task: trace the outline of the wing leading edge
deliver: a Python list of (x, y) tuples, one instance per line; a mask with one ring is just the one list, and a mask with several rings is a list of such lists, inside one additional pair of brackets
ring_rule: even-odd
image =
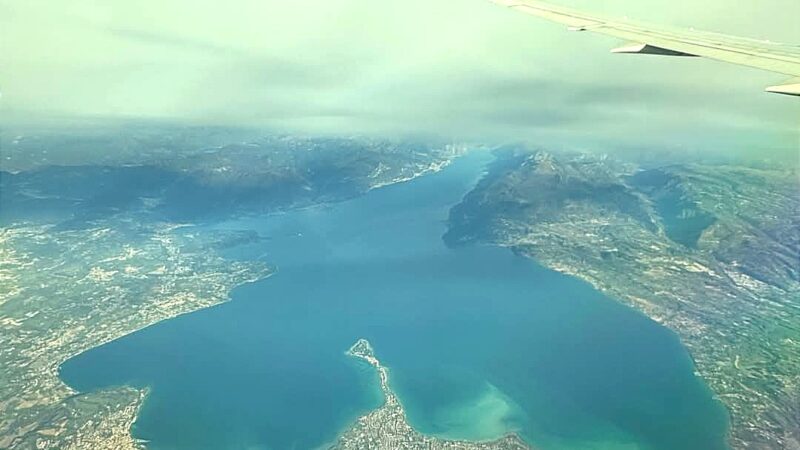
[(800, 46), (743, 38), (708, 32), (672, 28), (625, 20), (606, 18), (554, 5), (536, 0), (490, 0), (496, 3), (508, 7), (514, 10), (567, 25), (571, 31), (590, 31), (623, 39), (628, 43), (611, 51), (615, 53), (630, 53), (688, 57), (699, 56), (717, 60), (761, 69), (795, 77), (778, 85), (767, 87), (765, 91), (789, 95), (800, 96)]

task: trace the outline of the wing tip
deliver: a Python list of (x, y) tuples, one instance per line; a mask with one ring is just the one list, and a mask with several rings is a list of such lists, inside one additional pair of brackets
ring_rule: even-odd
[(779, 94), (796, 96), (800, 96), (800, 78), (795, 78), (787, 81), (779, 85), (770, 86), (765, 89), (766, 92)]

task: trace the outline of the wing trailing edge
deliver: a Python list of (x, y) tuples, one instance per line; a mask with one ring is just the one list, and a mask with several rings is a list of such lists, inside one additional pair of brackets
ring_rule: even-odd
[(685, 57), (698, 56), (739, 65), (751, 67), (795, 77), (783, 83), (765, 88), (767, 92), (796, 96), (800, 96), (800, 46), (777, 43), (761, 40), (751, 39), (689, 29), (681, 29), (655, 25), (623, 19), (608, 18), (535, 0), (490, 0), (493, 2), (520, 12), (536, 16), (565, 25), (572, 31), (587, 31), (616, 37), (630, 43), (612, 50), (613, 53), (626, 53)]

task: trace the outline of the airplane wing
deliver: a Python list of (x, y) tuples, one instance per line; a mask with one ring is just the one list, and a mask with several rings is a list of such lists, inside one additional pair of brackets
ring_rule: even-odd
[(611, 50), (615, 53), (630, 53), (672, 56), (698, 56), (761, 69), (795, 77), (778, 85), (767, 87), (766, 92), (800, 96), (800, 46), (769, 42), (689, 29), (677, 29), (626, 20), (605, 18), (575, 10), (554, 5), (536, 0), (490, 0), (496, 3), (524, 13), (536, 16), (567, 25), (570, 30), (579, 31), (590, 31), (623, 39), (629, 43)]

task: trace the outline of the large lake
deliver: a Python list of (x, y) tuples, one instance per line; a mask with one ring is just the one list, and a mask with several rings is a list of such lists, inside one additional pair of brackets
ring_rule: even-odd
[(82, 391), (123, 384), (152, 388), (133, 430), (134, 436), (148, 440), (150, 449), (310, 449), (329, 443), (355, 419), (381, 403), (375, 373), (343, 354), (359, 337), (369, 338), (380, 360), (391, 369), (391, 383), (406, 408), (411, 424), (422, 432), (451, 438), (489, 439), (514, 430), (539, 449), (626, 449), (701, 450), (726, 449), (727, 413), (694, 372), (691, 359), (673, 333), (574, 278), (548, 270), (505, 249), (479, 246), (451, 249), (442, 244), (448, 212), (478, 180), (491, 156), (475, 151), (438, 174), (379, 189), (358, 198), (333, 205), (214, 224), (218, 228), (253, 229), (269, 239), (229, 251), (229, 258), (262, 258), (279, 268), (273, 277), (235, 289), (229, 303), (168, 320), (82, 354), (64, 363), (61, 374), (66, 383)]

